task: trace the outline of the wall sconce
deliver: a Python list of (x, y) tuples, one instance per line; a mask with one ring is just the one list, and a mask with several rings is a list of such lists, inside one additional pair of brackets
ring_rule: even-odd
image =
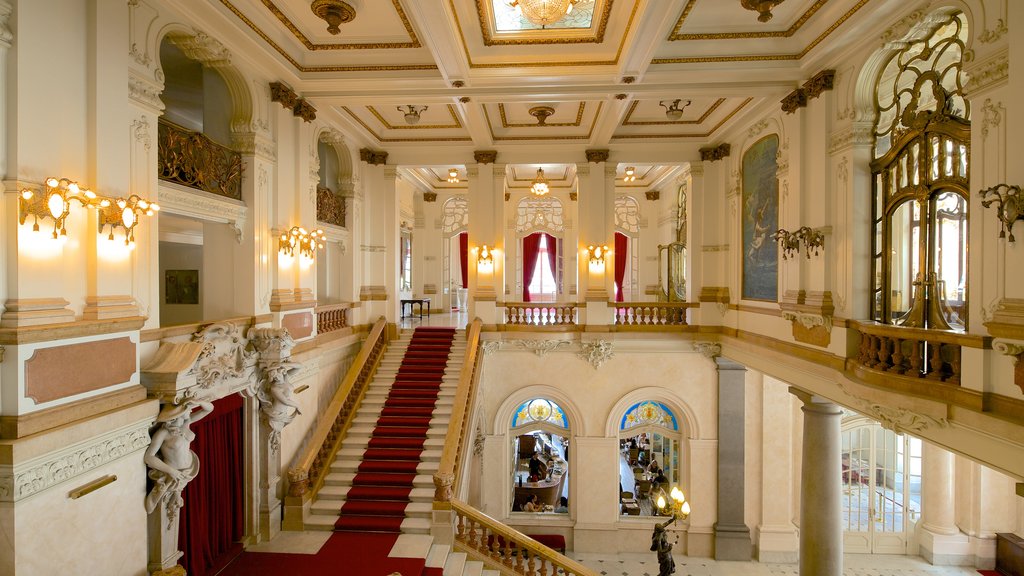
[(321, 229), (316, 229), (311, 232), (301, 227), (296, 226), (291, 228), (288, 232), (281, 235), (280, 240), (279, 253), (289, 256), (294, 257), (297, 250), (300, 255), (311, 259), (315, 258), (316, 249), (324, 247), (325, 232)]
[(816, 257), (819, 253), (820, 249), (824, 246), (824, 234), (820, 231), (814, 230), (809, 227), (804, 226), (794, 232), (790, 232), (784, 229), (779, 229), (770, 237), (778, 243), (783, 252), (783, 258), (784, 260), (799, 254), (802, 245), (808, 259), (811, 257), (812, 248)]
[[(1017, 220), (1024, 220), (1024, 200), (1021, 196), (1021, 187), (1016, 185), (1009, 185), (1004, 183), (979, 191), (979, 196), (983, 199), (982, 206), (986, 208), (990, 207), (993, 203), (997, 204), (997, 217), (1002, 225), (999, 238), (1006, 238), (1007, 233), (1009, 242), (1014, 243), (1015, 239), (1011, 229)], [(985, 199), (988, 195), (994, 197)]]
[(595, 267), (603, 266), (605, 262), (605, 258), (609, 250), (607, 245), (596, 246), (591, 245), (587, 247), (587, 252), (589, 260), (590, 266)]
[(478, 267), (492, 268), (494, 263), (493, 256), (493, 249), (490, 249), (487, 245), (483, 245), (479, 250), (478, 259)]
[(78, 202), (82, 207), (101, 209), (99, 229), (101, 233), (105, 225), (111, 225), (110, 239), (113, 240), (113, 227), (118, 224), (126, 230), (126, 245), (134, 247), (134, 227), (138, 224), (140, 213), (152, 215), (160, 209), (156, 203), (152, 203), (136, 195), (131, 195), (128, 199), (120, 198), (113, 199), (100, 196), (90, 189), (83, 189), (78, 183), (65, 178), (48, 177), (45, 181), (45, 189), (38, 193), (30, 189), (22, 189), (19, 194), (19, 224), (25, 224), (29, 216), (33, 217), (33, 231), (39, 231), (39, 220), (49, 218), (54, 222), (52, 239), (67, 239), (66, 220), (71, 211), (72, 201)]

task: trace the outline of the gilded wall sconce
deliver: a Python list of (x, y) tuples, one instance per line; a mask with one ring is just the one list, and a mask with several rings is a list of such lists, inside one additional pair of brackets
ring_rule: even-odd
[(111, 226), (109, 239), (113, 240), (113, 227), (120, 226), (126, 230), (126, 245), (134, 246), (134, 229), (140, 219), (140, 214), (152, 215), (160, 209), (158, 205), (133, 194), (128, 198), (110, 198), (101, 196), (89, 189), (81, 187), (78, 183), (65, 178), (48, 177), (44, 182), (45, 186), (43, 190), (38, 192), (27, 188), (19, 192), (19, 224), (25, 224), (29, 216), (33, 218), (32, 231), (40, 231), (39, 220), (53, 219), (52, 239), (63, 239), (67, 237), (66, 221), (71, 211), (73, 201), (86, 208), (97, 208), (102, 211), (99, 220), (99, 233), (107, 225)]
[(590, 265), (596, 267), (604, 265), (606, 256), (609, 251), (608, 245), (603, 245), (597, 246), (591, 245), (587, 247), (587, 252)]
[(479, 249), (478, 260), (478, 266), (485, 267), (493, 267), (493, 250), (486, 245), (484, 245)]
[(1016, 221), (1024, 219), (1024, 199), (1021, 195), (1021, 187), (1016, 185), (1010, 185), (1003, 183), (986, 189), (980, 190), (979, 195), (982, 199), (982, 206), (988, 208), (993, 204), (997, 204), (997, 217), (1001, 223), (999, 238), (1006, 238), (1008, 233), (1008, 239), (1012, 244), (1016, 240), (1011, 230)]
[(125, 245), (134, 250), (135, 245), (134, 238), (134, 230), (139, 223), (141, 213), (151, 217), (160, 207), (134, 194), (127, 199), (121, 198), (116, 199), (113, 203), (100, 207), (98, 231), (101, 235), (105, 227), (109, 226), (108, 240), (114, 241), (114, 229), (118, 227), (123, 228), (125, 233)]
[(819, 255), (821, 249), (824, 245), (824, 234), (820, 231), (804, 226), (794, 232), (790, 232), (784, 229), (780, 229), (770, 236), (772, 239), (778, 242), (783, 254), (783, 259), (787, 259), (795, 256), (800, 252), (802, 247), (805, 252), (808, 259), (810, 258), (812, 249), (815, 256)]
[(311, 259), (315, 258), (316, 250), (324, 248), (325, 232), (321, 229), (316, 229), (309, 231), (302, 227), (294, 226), (288, 232), (281, 235), (279, 250), (281, 254), (294, 257), (296, 252), (305, 257)]

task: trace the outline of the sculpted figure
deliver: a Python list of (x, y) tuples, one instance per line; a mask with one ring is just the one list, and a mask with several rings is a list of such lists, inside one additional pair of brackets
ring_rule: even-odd
[(190, 450), (190, 445), (195, 436), (190, 429), (190, 425), (213, 412), (213, 404), (205, 401), (186, 401), (179, 405), (169, 404), (163, 408), (157, 418), (157, 427), (152, 436), (151, 443), (144, 456), (144, 461), (149, 468), (149, 477), (153, 480), (154, 484), (145, 501), (146, 511), (151, 514), (161, 503), (167, 502), (169, 521), (173, 520), (177, 511), (183, 504), (181, 493), (187, 483), (197, 475), (199, 470), (199, 461), (197, 455)]
[(258, 391), (258, 398), (261, 403), (261, 408), (272, 431), (271, 442), (275, 450), (279, 448), (280, 434), (284, 427), (292, 421), (296, 415), (301, 414), (298, 404), (293, 395), (294, 385), (291, 381), (291, 376), (301, 370), (302, 364), (289, 360), (285, 360), (272, 363), (266, 367), (264, 376), (266, 380), (265, 386)]
[(660, 570), (658, 576), (669, 576), (675, 572), (675, 567), (674, 560), (671, 553), (673, 546), (668, 540), (666, 527), (673, 522), (675, 518), (671, 518), (664, 523), (655, 525), (654, 531), (652, 537), (651, 551), (656, 551)]

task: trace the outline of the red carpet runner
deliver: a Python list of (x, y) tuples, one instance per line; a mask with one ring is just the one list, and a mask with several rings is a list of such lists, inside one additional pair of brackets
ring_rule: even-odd
[(422, 327), (415, 330), (355, 476), (335, 526), (337, 531), (378, 532), (400, 532), (429, 425), (441, 385), (455, 333), (455, 329)]

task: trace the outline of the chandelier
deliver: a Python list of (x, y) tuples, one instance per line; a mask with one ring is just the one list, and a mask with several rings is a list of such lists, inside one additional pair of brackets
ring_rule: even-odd
[(630, 166), (625, 168), (625, 174), (623, 178), (623, 182), (632, 182), (636, 180), (635, 171), (635, 167)]
[(677, 121), (682, 118), (685, 108), (691, 104), (691, 100), (685, 100), (684, 104), (682, 99), (676, 99), (671, 101), (667, 100), (660, 101), (658, 104), (666, 109), (665, 113), (667, 118), (672, 121)]
[(774, 7), (782, 3), (785, 0), (741, 0), (741, 4), (745, 9), (758, 12), (759, 14), (758, 21), (764, 23), (772, 19), (773, 15), (771, 11)]
[(518, 7), (523, 17), (527, 20), (535, 24), (543, 27), (555, 23), (563, 18), (572, 11), (574, 5), (581, 0), (513, 0), (509, 5), (514, 8)]
[(458, 183), (460, 182), (459, 178), (459, 174), (457, 168), (452, 168), (448, 170), (448, 174), (447, 183)]
[(430, 108), (427, 106), (404, 105), (406, 106), (398, 106), (397, 108), (399, 112), (403, 113), (406, 123), (410, 125), (416, 125), (420, 120), (420, 114)]
[(544, 176), (544, 172), (542, 168), (538, 168), (536, 178), (531, 185), (530, 192), (535, 195), (540, 196), (548, 194), (550, 190), (547, 179)]

